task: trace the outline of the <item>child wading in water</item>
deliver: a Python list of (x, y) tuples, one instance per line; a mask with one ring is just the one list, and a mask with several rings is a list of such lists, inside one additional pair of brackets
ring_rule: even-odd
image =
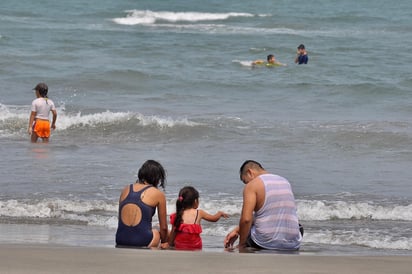
[[(33, 100), (31, 109), (31, 113), (29, 119), (28, 132), (31, 137), (31, 142), (36, 143), (39, 137), (42, 138), (43, 142), (49, 142), (50, 133), (51, 129), (55, 130), (56, 126), (55, 125), (57, 117), (57, 113), (56, 108), (53, 101), (47, 97), (48, 91), (48, 86), (44, 83), (40, 83), (32, 90), (35, 90), (37, 99)], [(50, 125), (49, 117), (50, 111), (52, 114), (52, 122)]]
[(200, 223), (202, 219), (211, 222), (217, 222), (221, 217), (228, 218), (227, 214), (219, 210), (216, 214), (212, 215), (198, 208), (199, 204), (199, 194), (197, 190), (189, 185), (180, 190), (178, 198), (176, 202), (176, 213), (173, 213), (170, 217), (170, 223), (172, 224), (172, 228), (169, 239), (169, 245), (173, 246), (177, 249), (184, 250), (197, 250), (202, 249), (202, 240), (200, 236), (202, 229)]

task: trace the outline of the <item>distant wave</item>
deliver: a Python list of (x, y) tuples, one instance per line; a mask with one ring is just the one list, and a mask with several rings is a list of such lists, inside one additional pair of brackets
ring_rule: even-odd
[[(273, 123), (272, 120), (255, 122), (246, 120), (238, 117), (224, 116), (178, 117), (165, 116), (161, 114), (148, 115), (136, 112), (125, 111), (117, 112), (108, 110), (95, 113), (68, 113), (64, 106), (58, 106), (59, 117), (57, 123), (56, 133), (63, 131), (68, 134), (74, 134), (78, 137), (85, 135), (97, 136), (104, 131), (106, 138), (112, 135), (117, 139), (117, 134), (139, 136), (144, 133), (146, 137), (157, 136), (159, 132), (168, 131), (172, 137), (181, 138), (185, 137), (198, 138), (202, 136), (221, 136), (222, 131), (228, 130), (227, 134), (243, 134), (248, 130), (276, 130), (282, 136), (288, 136), (292, 128), (297, 139), (302, 138), (308, 139), (312, 133), (322, 132), (325, 142), (331, 142), (335, 144), (339, 139), (339, 146), (349, 150), (364, 144), (360, 141), (367, 142), (365, 145), (371, 146), (395, 148), (410, 145), (410, 123), (406, 122), (374, 121), (360, 123), (349, 121), (342, 122), (338, 121), (317, 122), (311, 121), (296, 121), (291, 126), (290, 121)], [(29, 114), (29, 106), (17, 106), (0, 104), (0, 138), (19, 137), (27, 137), (27, 126)], [(249, 61), (238, 61), (231, 61), (244, 67), (250, 67)]]
[[(235, 26), (231, 26), (226, 24), (202, 24), (202, 22), (225, 21), (234, 18), (273, 17), (269, 14), (256, 14), (237, 12), (219, 13), (197, 12), (184, 12), (162, 11), (140, 10), (125, 10), (127, 16), (111, 19), (115, 24), (132, 26), (135, 25), (157, 25), (163, 28), (172, 28), (181, 31), (205, 31), (215, 33), (239, 33), (246, 34), (250, 33), (266, 35), (275, 34), (287, 34), (305, 37), (340, 37), (345, 36), (362, 37), (365, 35), (364, 30), (352, 29), (297, 29), (286, 26), (272, 27), (263, 28)], [(381, 34), (382, 30), (368, 30), (368, 35), (377, 35)]]
[[(159, 114), (148, 115), (136, 112), (117, 112), (108, 110), (101, 112), (85, 114), (81, 112), (73, 113), (68, 113), (63, 105), (57, 107), (58, 115), (58, 119), (55, 132), (63, 132), (76, 134), (77, 136), (88, 135), (98, 136), (99, 132), (103, 131), (107, 134), (112, 134), (136, 133), (145, 133), (149, 136), (157, 136), (160, 131), (168, 131), (175, 136), (191, 136), (198, 139), (199, 134), (212, 134), (211, 130), (231, 129), (240, 130), (250, 128), (254, 122), (247, 122), (237, 117), (225, 116), (212, 116), (192, 118), (193, 117), (172, 117)], [(11, 137), (16, 136), (23, 137), (27, 136), (27, 126), (29, 114), (29, 106), (16, 106), (4, 105), (0, 103), (0, 137)]]
[[(322, 25), (322, 27), (312, 28), (304, 28), (291, 24), (279, 25), (273, 22), (278, 22), (275, 15), (271, 14), (258, 14), (231, 12), (225, 13), (176, 12), (166, 11), (135, 10), (127, 10), (125, 17), (116, 18), (110, 19), (115, 23), (121, 25), (136, 25), (157, 26), (159, 29), (174, 30), (182, 32), (198, 32), (240, 34), (250, 34), (266, 36), (273, 34), (286, 34), (295, 36), (312, 38), (317, 37), (327, 37), (331, 38), (342, 37), (347, 37), (362, 38), (366, 35), (379, 37), (383, 34), (390, 34), (399, 35), (405, 32), (400, 29), (378, 29), (374, 28), (366, 29), (361, 29), (351, 26), (337, 28), (333, 26)], [(232, 18), (243, 18), (253, 20), (256, 18), (267, 18), (267, 27), (258, 26), (241, 26), (232, 24), (228, 24)]]
[[(108, 111), (90, 114), (83, 114), (79, 112), (75, 114), (66, 114), (63, 107), (58, 110), (59, 116), (56, 131), (71, 129), (88, 127), (89, 128), (99, 128), (103, 126), (117, 125), (125, 123), (131, 123), (136, 126), (147, 127), (154, 127), (160, 129), (179, 127), (189, 127), (200, 126), (201, 124), (190, 120), (187, 118), (178, 118), (166, 117), (158, 115), (145, 115), (140, 113), (124, 112), (116, 112)], [(0, 136), (7, 136), (15, 134), (20, 134), (22, 130), (25, 131), (27, 127), (27, 123), (29, 115), (28, 108), (9, 106), (0, 104)]]
[(59, 119), (59, 128), (63, 130), (74, 127), (97, 127), (102, 124), (114, 124), (132, 121), (136, 121), (136, 124), (142, 126), (154, 126), (160, 128), (171, 128), (177, 126), (187, 126), (189, 127), (198, 125), (198, 123), (192, 122), (186, 118), (178, 119), (174, 119), (170, 117), (150, 116), (146, 116), (142, 114), (138, 113), (124, 112), (115, 112), (107, 111), (105, 112), (92, 114), (88, 114), (82, 115), (80, 112), (73, 116), (69, 115), (64, 116)]
[(153, 24), (159, 21), (174, 22), (193, 22), (208, 21), (225, 20), (231, 17), (252, 17), (255, 15), (248, 13), (238, 13), (234, 12), (224, 13), (212, 13), (190, 12), (153, 11), (149, 10), (128, 10), (126, 17), (120, 18), (114, 18), (113, 21), (118, 24), (125, 25)]

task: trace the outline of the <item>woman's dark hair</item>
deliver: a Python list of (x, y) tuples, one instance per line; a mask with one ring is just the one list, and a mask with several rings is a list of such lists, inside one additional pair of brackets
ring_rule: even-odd
[(159, 184), (163, 189), (165, 188), (166, 174), (165, 170), (164, 169), (161, 164), (156, 161), (152, 160), (147, 160), (141, 167), (138, 172), (138, 182), (143, 183), (147, 183), (156, 187), (157, 188)]
[(189, 186), (185, 186), (180, 190), (178, 198), (176, 202), (176, 218), (174, 223), (173, 225), (177, 231), (179, 227), (182, 222), (182, 218), (183, 212), (186, 209), (192, 208), (197, 199), (199, 199), (199, 192), (193, 187)]

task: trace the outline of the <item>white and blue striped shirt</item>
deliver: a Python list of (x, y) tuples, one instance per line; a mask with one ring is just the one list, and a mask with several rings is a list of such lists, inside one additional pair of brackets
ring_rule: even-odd
[(267, 249), (290, 250), (295, 250), (299, 249), (302, 238), (299, 229), (299, 225), (296, 206), (293, 193), (289, 182), (284, 178), (277, 175), (269, 174), (264, 174), (259, 176), (265, 187), (265, 200), (261, 209), (254, 213), (254, 222), (251, 229), (251, 239), (261, 247)]

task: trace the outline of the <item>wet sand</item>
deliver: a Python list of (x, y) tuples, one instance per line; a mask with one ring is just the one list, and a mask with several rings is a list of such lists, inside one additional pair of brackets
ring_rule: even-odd
[(412, 263), (412, 256), (351, 256), (299, 255), (292, 255), (255, 253), (219, 252), (199, 252), (164, 250), (126, 249), (98, 247), (82, 247), (41, 245), (37, 244), (23, 245), (0, 244), (0, 273), (133, 273), (249, 273), (369, 273), (411, 273)]

